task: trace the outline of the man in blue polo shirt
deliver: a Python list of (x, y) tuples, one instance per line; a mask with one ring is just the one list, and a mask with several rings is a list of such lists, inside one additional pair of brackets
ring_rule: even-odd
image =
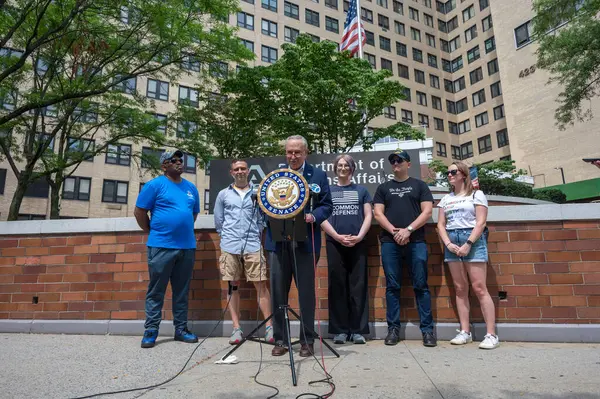
[[(141, 344), (141, 348), (152, 348), (157, 338), (166, 289), (170, 280), (173, 292), (172, 299), (173, 322), (175, 330), (175, 340), (190, 343), (199, 342), (197, 337), (187, 329), (188, 297), (189, 287), (195, 259), (196, 242), (194, 232), (194, 223), (199, 212), (199, 195), (195, 186), (181, 177), (183, 170), (183, 153), (177, 150), (173, 152), (165, 151), (159, 159), (164, 175), (156, 178), (145, 184), (137, 199), (134, 215), (142, 230), (149, 233), (147, 244), (149, 279), (145, 308), (146, 317), (144, 337)], [(152, 214), (150, 219), (148, 213)]]

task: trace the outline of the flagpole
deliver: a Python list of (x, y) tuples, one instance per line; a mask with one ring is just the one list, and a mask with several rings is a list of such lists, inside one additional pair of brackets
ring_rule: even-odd
[(356, 0), (357, 4), (357, 9), (358, 29), (358, 33), (359, 53), (359, 58), (363, 58), (362, 37), (362, 28), (361, 30), (362, 23), (362, 19), (360, 4), (360, 0)]

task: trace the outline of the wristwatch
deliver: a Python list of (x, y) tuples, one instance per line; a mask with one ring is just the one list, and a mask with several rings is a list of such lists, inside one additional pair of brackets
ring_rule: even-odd
[(407, 228), (407, 229), (411, 234), (414, 230), (414, 229), (410, 224)]
[(466, 243), (471, 246), (473, 245), (473, 242), (471, 240), (467, 240)]

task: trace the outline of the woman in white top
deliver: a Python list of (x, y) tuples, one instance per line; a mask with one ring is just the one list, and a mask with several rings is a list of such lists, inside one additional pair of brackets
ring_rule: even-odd
[(487, 266), (488, 254), (487, 248), (486, 225), (488, 206), (487, 200), (482, 191), (474, 189), (470, 177), (468, 166), (462, 162), (454, 162), (448, 168), (448, 179), (452, 188), (451, 193), (444, 196), (438, 205), (440, 209), (438, 216), (438, 232), (445, 246), (445, 260), (448, 264), (455, 287), (457, 307), (461, 328), (456, 337), (450, 341), (452, 344), (461, 345), (472, 342), (469, 319), (469, 279), (480, 304), (487, 329), (487, 333), (479, 346), (482, 349), (495, 349), (499, 344), (499, 340), (495, 332), (495, 307), (486, 285)]

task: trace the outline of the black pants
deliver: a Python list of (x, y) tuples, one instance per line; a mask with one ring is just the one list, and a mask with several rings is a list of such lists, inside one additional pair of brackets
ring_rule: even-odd
[(367, 257), (367, 246), (365, 240), (352, 247), (346, 247), (337, 242), (327, 240), (326, 246), (329, 276), (329, 289), (328, 293), (329, 303), (329, 333), (334, 334), (347, 333), (369, 334), (368, 320), (368, 280)]
[[(279, 310), (279, 306), (288, 304), (288, 296), (293, 276), (298, 291), (300, 314), (305, 324), (301, 324), (300, 337), (301, 343), (314, 343), (313, 333), (315, 312), (315, 274), (313, 260), (313, 254), (292, 247), (293, 243), (281, 243), (282, 251), (268, 252), (270, 271), (270, 283), (272, 302), (274, 338), (276, 342), (287, 344), (289, 338), (286, 334), (284, 314)], [(317, 263), (320, 255), (316, 254)]]

